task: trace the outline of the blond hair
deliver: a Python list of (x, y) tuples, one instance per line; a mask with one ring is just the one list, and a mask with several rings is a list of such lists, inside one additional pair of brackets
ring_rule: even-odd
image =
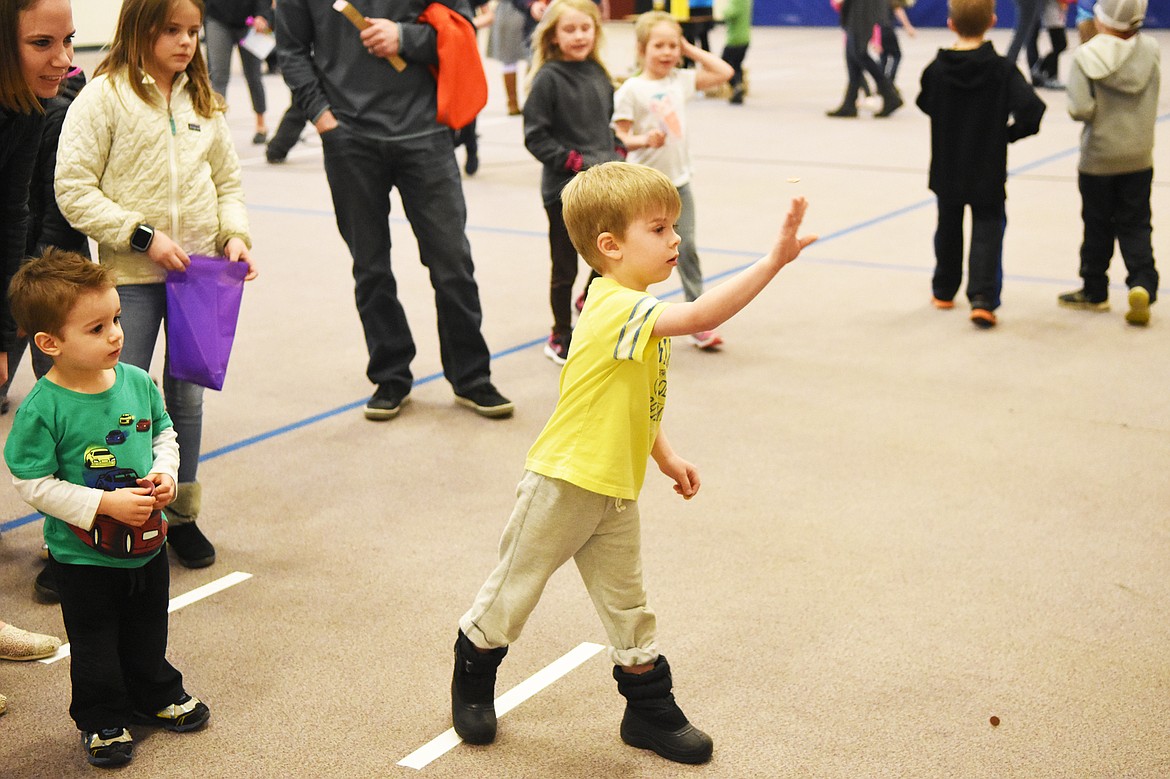
[(983, 36), (992, 25), (995, 14), (995, 0), (948, 0), (948, 12), (954, 31), (960, 36), (966, 38), (978, 38)]
[[(146, 88), (141, 76), (147, 62), (152, 58), (155, 41), (162, 32), (172, 10), (181, 2), (190, 2), (198, 11), (202, 21), (205, 17), (205, 0), (124, 0), (120, 10), (110, 50), (95, 71), (95, 76), (106, 72), (124, 77), (135, 94), (145, 102), (154, 103), (158, 96)], [(209, 118), (225, 109), (223, 98), (212, 91), (207, 64), (203, 56), (201, 45), (196, 45), (193, 57), (185, 71), (188, 78), (186, 89), (190, 95), (195, 111), (201, 116)]]
[(660, 23), (668, 23), (676, 30), (681, 42), (683, 34), (682, 27), (676, 18), (664, 11), (653, 10), (640, 14), (636, 19), (634, 27), (636, 47), (636, 53), (639, 70), (644, 69), (644, 56), (652, 30)]
[(42, 331), (56, 336), (60, 334), (70, 313), (80, 298), (87, 293), (98, 292), (115, 287), (115, 280), (109, 269), (76, 253), (49, 246), (41, 256), (28, 262), (20, 268), (11, 281), (9, 291), (11, 313), (20, 331), (29, 336)]
[(592, 269), (604, 272), (606, 259), (597, 247), (597, 237), (606, 231), (623, 239), (631, 223), (636, 219), (653, 214), (663, 213), (676, 220), (681, 210), (681, 200), (677, 189), (668, 177), (659, 171), (644, 165), (622, 162), (610, 162), (582, 170), (562, 189), (563, 217), (571, 242)]
[(603, 43), (602, 20), (597, 5), (591, 0), (554, 0), (547, 8), (539, 23), (532, 34), (532, 65), (527, 80), (530, 86), (536, 74), (546, 61), (563, 60), (563, 54), (555, 43), (556, 25), (566, 10), (574, 10), (589, 16), (593, 21), (595, 32), (594, 45), (587, 58), (597, 64), (610, 77), (599, 53)]

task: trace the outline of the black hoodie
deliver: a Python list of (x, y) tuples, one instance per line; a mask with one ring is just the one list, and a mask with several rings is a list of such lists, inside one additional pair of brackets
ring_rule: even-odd
[(1013, 63), (996, 53), (990, 42), (972, 50), (942, 49), (923, 72), (917, 106), (931, 117), (932, 155), (928, 187), (941, 198), (971, 203), (992, 204), (1006, 199), (1007, 144), (1038, 132), (1046, 106)]

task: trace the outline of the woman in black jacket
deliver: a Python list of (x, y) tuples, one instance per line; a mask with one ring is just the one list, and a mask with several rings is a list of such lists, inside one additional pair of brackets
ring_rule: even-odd
[[(0, 271), (4, 292), (26, 253), (29, 190), (38, 151), (44, 118), (43, 101), (54, 97), (71, 66), (73, 27), (70, 0), (0, 0)], [(31, 660), (49, 656), (61, 645), (56, 637), (26, 632), (0, 621), (0, 657), (16, 660)], [(13, 346), (16, 335), (6, 293), (0, 296), (0, 380), (8, 380), (7, 353)], [(0, 694), (0, 714), (6, 709), (6, 699)]]
[[(90, 257), (88, 239), (69, 224), (61, 214), (57, 206), (54, 191), (54, 178), (58, 140), (66, 111), (87, 79), (80, 70), (75, 70), (63, 81), (56, 97), (41, 101), (45, 112), (28, 193), (28, 226), (26, 246), (26, 257), (38, 256), (48, 247), (53, 246)], [(17, 336), (9, 346), (7, 364), (8, 378), (0, 387), (0, 415), (9, 412), (8, 390), (29, 342), (27, 336)], [(52, 367), (52, 361), (33, 344), (30, 351), (34, 374), (39, 379)]]

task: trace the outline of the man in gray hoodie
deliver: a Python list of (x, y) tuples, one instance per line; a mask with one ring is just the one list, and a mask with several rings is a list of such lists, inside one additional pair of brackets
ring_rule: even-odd
[(1084, 282), (1083, 289), (1059, 295), (1058, 302), (1063, 306), (1085, 310), (1108, 311), (1108, 272), (1116, 240), (1126, 266), (1129, 309), (1125, 317), (1128, 323), (1142, 327), (1149, 322), (1151, 304), (1156, 300), (1159, 276), (1155, 267), (1151, 236), (1151, 196), (1154, 132), (1160, 83), (1160, 50), (1156, 41), (1140, 34), (1148, 0), (1099, 0), (1093, 8), (1098, 34), (1075, 51), (1068, 87), (1069, 111), (1073, 119), (1084, 122), (1078, 176), (1084, 233), (1080, 254), (1080, 274)]

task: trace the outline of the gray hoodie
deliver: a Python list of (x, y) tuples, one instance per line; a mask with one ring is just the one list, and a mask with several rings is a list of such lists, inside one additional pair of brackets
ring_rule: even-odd
[(1139, 33), (1127, 39), (1100, 33), (1075, 51), (1068, 86), (1069, 112), (1073, 119), (1086, 123), (1082, 132), (1079, 171), (1091, 175), (1117, 175), (1150, 169), (1153, 165), (1154, 131), (1160, 83), (1160, 51), (1156, 40)]

